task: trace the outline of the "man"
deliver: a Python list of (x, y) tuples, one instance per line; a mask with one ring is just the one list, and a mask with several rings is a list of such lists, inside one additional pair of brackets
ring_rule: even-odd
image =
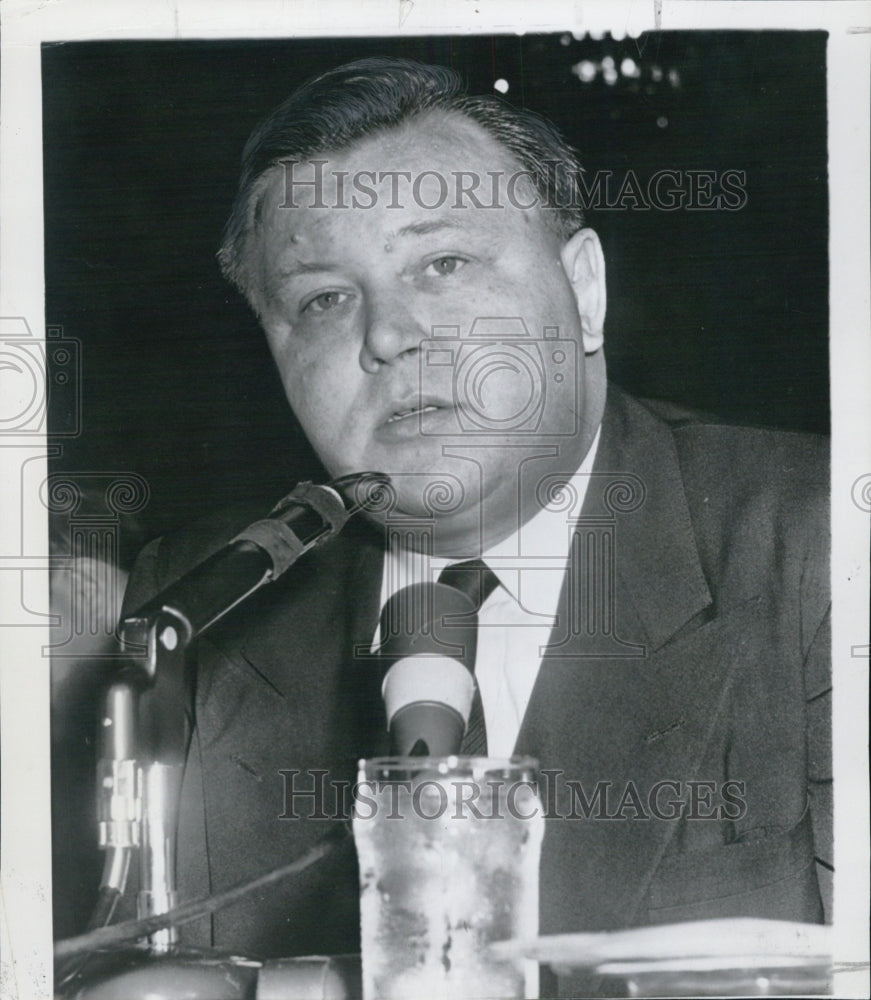
[[(642, 405), (606, 383), (603, 347), (606, 300), (605, 265), (597, 235), (582, 224), (573, 154), (547, 123), (488, 98), (466, 98), (453, 72), (400, 61), (368, 60), (329, 72), (299, 90), (255, 131), (245, 150), (241, 184), (219, 259), (260, 319), (294, 412), (330, 476), (376, 469), (392, 476), (393, 502), (310, 556), (212, 629), (198, 645), (196, 731), (188, 761), (180, 869), (183, 896), (191, 898), (284, 864), (323, 836), (332, 810), (312, 794), (332, 781), (353, 781), (355, 759), (386, 750), (377, 661), (379, 611), (391, 594), (409, 582), (435, 579), (446, 565), (481, 557), (498, 583), (480, 609), (476, 673), (490, 754), (530, 753), (546, 772), (548, 820), (541, 866), (541, 932), (569, 932), (702, 917), (750, 915), (814, 921), (824, 918), (814, 856), (829, 867), (826, 487), (825, 454), (819, 443), (794, 435), (717, 426), (667, 408)], [(219, 912), (198, 940), (266, 956), (357, 950), (356, 865), (350, 849), (337, 852), (290, 886)], [(148, 547), (125, 601), (130, 611), (263, 512), (238, 511)]]

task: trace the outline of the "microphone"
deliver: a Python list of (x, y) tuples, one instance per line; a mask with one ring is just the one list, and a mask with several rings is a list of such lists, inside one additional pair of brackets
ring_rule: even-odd
[(148, 632), (155, 621), (174, 630), (173, 647), (186, 644), (265, 584), (275, 581), (306, 552), (335, 537), (354, 513), (379, 505), (384, 489), (389, 488), (389, 478), (381, 473), (366, 472), (341, 477), (324, 486), (301, 482), (265, 518), (251, 524), (226, 544), (121, 622), (121, 632), (127, 647), (148, 646)]
[[(119, 628), (126, 654), (106, 698), (101, 757), (98, 774), (101, 792), (98, 807), (100, 846), (108, 850), (93, 927), (108, 921), (126, 882), (130, 850), (139, 847), (141, 863), (139, 912), (161, 912), (172, 907), (175, 888), (174, 848), (180, 787), (176, 782), (187, 756), (192, 724), (192, 688), (186, 653), (191, 641), (261, 587), (282, 575), (302, 554), (336, 536), (353, 514), (383, 506), (391, 482), (381, 473), (365, 472), (346, 475), (320, 487), (308, 482), (298, 484), (265, 518), (255, 522), (121, 621)], [(156, 929), (152, 945), (168, 945), (171, 937)], [(143, 757), (150, 763), (144, 769), (139, 762)]]
[(383, 609), (381, 621), (382, 644), (378, 655), (387, 668), (382, 688), (393, 754), (401, 756), (447, 756), (458, 754), (469, 718), (475, 687), (473, 676), (477, 635), (475, 606), (468, 596), (450, 585), (430, 583), (410, 585), (393, 595)]

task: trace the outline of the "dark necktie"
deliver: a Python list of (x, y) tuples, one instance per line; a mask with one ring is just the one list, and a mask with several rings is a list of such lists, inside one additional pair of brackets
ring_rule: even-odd
[[(491, 569), (479, 558), (449, 565), (441, 572), (438, 582), (465, 593), (475, 608), (474, 622), (470, 621), (468, 625), (477, 628), (477, 612), (499, 583), (498, 579)], [(481, 695), (476, 682), (469, 720), (460, 750), (461, 755), (472, 756), (487, 756), (487, 744), (486, 726)]]

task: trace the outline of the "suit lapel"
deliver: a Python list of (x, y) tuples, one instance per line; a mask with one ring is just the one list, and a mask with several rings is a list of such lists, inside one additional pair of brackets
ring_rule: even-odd
[[(589, 578), (590, 557), (571, 568), (564, 583), (557, 626), (543, 660), (517, 743), (517, 752), (535, 755), (548, 773), (543, 787), (551, 799), (541, 867), (542, 933), (613, 927), (629, 923), (676, 824), (638, 816), (636, 794), (645, 810), (650, 790), (660, 781), (691, 779), (701, 762), (729, 679), (737, 618), (726, 622), (716, 620), (696, 548), (672, 435), (668, 427), (612, 387), (595, 466), (576, 533), (607, 530), (609, 544), (580, 550), (599, 561), (594, 577), (602, 582), (598, 599), (610, 604), (610, 613), (577, 614), (578, 588), (572, 586), (572, 575)], [(569, 781), (577, 783), (590, 804), (590, 818), (586, 818)], [(603, 635), (602, 623), (610, 622), (610, 634)], [(574, 890), (565, 892), (569, 876)], [(575, 627), (565, 627), (574, 614)]]
[(293, 743), (304, 757), (347, 757), (352, 761), (373, 751), (374, 727), (383, 728), (383, 711), (375, 666), (354, 652), (361, 647), (369, 648), (378, 618), (382, 553), (378, 535), (360, 523), (349, 525), (336, 541), (301, 560), (295, 577), (277, 584), (274, 593), (263, 592), (268, 602), (252, 616), (252, 625), (241, 645), (242, 665), (283, 699), (295, 730)]
[(649, 652), (658, 649), (711, 603), (711, 594), (702, 571), (673, 436), (670, 427), (611, 385), (595, 468), (596, 476), (586, 497), (583, 517), (595, 517), (607, 512), (616, 518), (615, 533), (616, 593), (614, 612), (617, 632), (626, 639), (643, 643)]

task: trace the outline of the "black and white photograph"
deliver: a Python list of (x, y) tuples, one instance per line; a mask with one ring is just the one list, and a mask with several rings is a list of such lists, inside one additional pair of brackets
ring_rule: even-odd
[(808, 4), (701, 4), (670, 21), (668, 5), (576, 5), (531, 23), (516, 6), (448, 4), (442, 19), (411, 4), (374, 5), (371, 25), (341, 21), (346, 6), (325, 4), (298, 25), (267, 3), (249, 30), (198, 3), (176, 5), (176, 22), (98, 15), (87, 29), (70, 26), (63, 4), (29, 35), (24, 3), (3, 20), (3, 491), (3, 997), (326, 997), (337, 998), (864, 995), (868, 980), (867, 664), (868, 660), (868, 68), (868, 4)]

